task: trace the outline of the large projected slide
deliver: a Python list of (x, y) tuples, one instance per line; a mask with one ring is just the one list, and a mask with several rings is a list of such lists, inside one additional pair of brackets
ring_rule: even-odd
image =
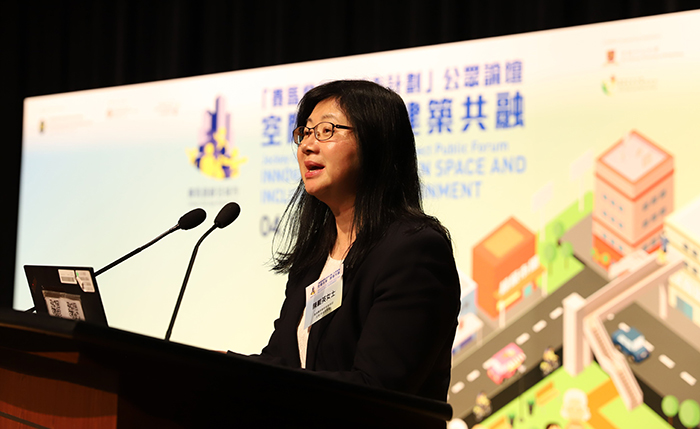
[[(97, 278), (110, 326), (163, 339), (193, 247), (227, 201), (240, 203), (242, 215), (229, 227), (214, 231), (201, 246), (171, 340), (206, 348), (256, 354), (266, 343), (283, 299), (285, 278), (269, 273), (273, 231), (299, 176), (291, 135), (297, 101), (312, 87), (328, 80), (355, 78), (374, 80), (404, 97), (416, 135), (426, 211), (439, 217), (451, 232), (463, 289), (463, 305), (455, 348), (450, 400), (458, 417), (510, 420), (485, 401), (507, 394), (507, 387), (548, 361), (551, 374), (530, 393), (543, 420), (569, 421), (560, 413), (566, 390), (575, 387), (587, 394), (621, 382), (580, 356), (586, 370), (562, 372), (561, 350), (568, 312), (591, 305), (597, 292), (643, 270), (668, 270), (662, 287), (630, 293), (600, 319), (623, 352), (635, 356), (631, 372), (659, 394), (700, 399), (700, 293), (698, 252), (700, 248), (700, 154), (697, 97), (700, 92), (700, 12), (689, 12), (635, 20), (97, 90), (30, 98), (25, 101), (20, 207), (14, 308), (25, 309), (33, 306), (22, 267), (26, 264), (102, 267), (167, 230), (188, 210), (202, 206), (209, 215), (203, 226), (176, 233)], [(620, 392), (609, 399), (623, 404), (620, 413), (603, 407), (587, 413), (612, 422), (642, 408), (633, 391)], [(569, 333), (596, 353), (608, 346), (592, 343), (597, 322), (585, 318), (583, 331)], [(585, 386), (575, 380), (588, 370)], [(641, 359), (640, 343), (651, 352)]]

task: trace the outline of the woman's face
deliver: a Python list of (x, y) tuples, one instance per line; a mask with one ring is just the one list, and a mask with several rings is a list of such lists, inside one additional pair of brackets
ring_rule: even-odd
[[(328, 140), (320, 142), (316, 139), (315, 134), (311, 133), (303, 139), (297, 150), (297, 154), (300, 171), (307, 193), (314, 196), (328, 205), (334, 213), (344, 208), (354, 205), (360, 168), (360, 160), (358, 146), (353, 130), (336, 128), (332, 137)], [(328, 122), (338, 125), (352, 126), (335, 99), (331, 98), (318, 103), (307, 120), (306, 126), (310, 128), (321, 122)]]

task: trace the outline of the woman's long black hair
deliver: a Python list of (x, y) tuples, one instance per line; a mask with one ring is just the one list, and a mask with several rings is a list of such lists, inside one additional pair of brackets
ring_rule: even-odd
[[(355, 240), (344, 262), (344, 272), (348, 275), (357, 267), (383, 235), (391, 223), (400, 218), (414, 221), (417, 228), (431, 227), (440, 232), (449, 240), (449, 233), (436, 219), (425, 214), (422, 208), (420, 179), (418, 173), (415, 140), (406, 107), (400, 96), (391, 90), (369, 81), (357, 80), (342, 80), (327, 83), (314, 88), (304, 95), (298, 106), (297, 126), (304, 125), (318, 103), (327, 99), (335, 99), (350, 122), (358, 145), (361, 167), (355, 202), (353, 228), (356, 235)], [(307, 193), (302, 179), (295, 191), (282, 217), (275, 235), (274, 271), (295, 275), (303, 272), (311, 266), (326, 260), (335, 243), (337, 231), (334, 217), (330, 209), (321, 201)]]

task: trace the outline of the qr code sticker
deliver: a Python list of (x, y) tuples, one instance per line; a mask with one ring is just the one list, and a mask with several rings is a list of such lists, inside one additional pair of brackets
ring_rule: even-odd
[(62, 314), (61, 310), (60, 299), (56, 298), (46, 297), (46, 300), (49, 314), (53, 316), (59, 317), (63, 317)]
[(42, 291), (46, 302), (48, 313), (53, 316), (74, 320), (85, 320), (80, 296), (61, 292), (51, 291)]
[(68, 315), (67, 315), (69, 319), (80, 320), (81, 316), (77, 303), (73, 301), (67, 301)]

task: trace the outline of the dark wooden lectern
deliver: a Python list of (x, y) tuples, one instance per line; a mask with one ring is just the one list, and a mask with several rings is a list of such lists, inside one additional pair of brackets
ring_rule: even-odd
[(336, 381), (312, 373), (267, 365), (241, 356), (219, 353), (110, 328), (3, 309), (0, 313), (0, 428), (105, 428), (120, 427), (179, 428), (195, 427), (276, 428), (443, 428), (453, 412), (448, 404), (399, 393)]

